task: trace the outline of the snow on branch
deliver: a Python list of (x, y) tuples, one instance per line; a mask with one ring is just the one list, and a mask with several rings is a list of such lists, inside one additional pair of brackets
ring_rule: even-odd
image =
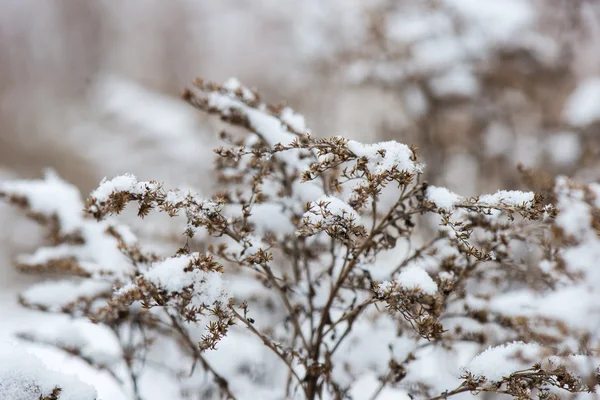
[(415, 173), (422, 172), (423, 165), (414, 162), (414, 153), (407, 145), (399, 143), (395, 141), (383, 142), (375, 144), (364, 144), (350, 139), (346, 144), (347, 147), (355, 156), (366, 159), (369, 171), (374, 174), (381, 174), (388, 173), (395, 169), (399, 171), (406, 171), (410, 173)]
[(135, 235), (125, 226), (106, 221), (99, 224), (85, 217), (83, 210), (83, 202), (77, 189), (63, 180), (54, 172), (48, 170), (43, 180), (6, 181), (0, 182), (0, 197), (4, 196), (24, 209), (28, 215), (41, 223), (48, 225), (52, 245), (38, 248), (33, 254), (20, 256), (17, 262), (23, 270), (38, 271), (60, 272), (82, 276), (119, 275), (127, 272), (129, 263), (119, 249), (119, 241), (129, 246), (136, 246), (137, 242)]
[(509, 377), (513, 372), (527, 369), (531, 367), (542, 359), (542, 347), (536, 344), (516, 342), (489, 348), (476, 356), (464, 369), (477, 378), (485, 379), (491, 383), (502, 381), (504, 377)]
[(164, 190), (161, 185), (155, 182), (139, 182), (135, 176), (128, 174), (109, 180), (103, 178), (98, 188), (91, 193), (85, 208), (86, 212), (99, 220), (111, 214), (120, 214), (128, 203), (134, 201), (139, 204), (138, 215), (142, 217), (147, 215), (151, 210), (156, 209), (173, 217), (183, 210), (187, 219), (188, 226), (187, 235), (191, 237), (199, 227), (204, 226), (210, 232), (223, 232), (224, 220), (221, 214), (223, 207), (222, 202), (218, 201), (200, 199), (198, 195), (190, 191), (170, 190)]
[(577, 371), (568, 357), (548, 357), (548, 350), (536, 343), (510, 342), (506, 344), (489, 348), (476, 356), (464, 369), (466, 373), (463, 377), (465, 381), (463, 389), (459, 388), (451, 393), (458, 393), (467, 388), (473, 391), (477, 390), (491, 392), (510, 394), (514, 397), (530, 398), (536, 388), (541, 393), (567, 394), (587, 391), (590, 389), (584, 382), (581, 376), (577, 375)]
[[(228, 300), (224, 290), (225, 285), (221, 278), (222, 266), (215, 262), (210, 254), (193, 253), (164, 259), (153, 263), (139, 273), (132, 283), (126, 284), (115, 292), (116, 299), (122, 298), (139, 299), (145, 297), (147, 292), (154, 294), (144, 300), (150, 305), (159, 305), (163, 306), (177, 303), (184, 307), (198, 308), (211, 306), (218, 302), (226, 304)], [(153, 289), (147, 287), (152, 285)]]
[(82, 215), (83, 205), (80, 194), (76, 187), (64, 181), (53, 170), (47, 169), (44, 174), (44, 178), (40, 180), (26, 180), (4, 181), (0, 182), (0, 197), (6, 197), (12, 202), (26, 209), (30, 216), (51, 224), (54, 219), (59, 226), (56, 230), (58, 235), (72, 235), (77, 233)]

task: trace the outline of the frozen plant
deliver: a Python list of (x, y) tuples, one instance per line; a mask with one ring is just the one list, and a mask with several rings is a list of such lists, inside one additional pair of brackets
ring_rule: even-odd
[[(225, 144), (216, 150), (215, 176), (220, 191), (211, 196), (164, 187), (162, 183), (140, 181), (131, 174), (103, 180), (84, 203), (75, 188), (50, 172), (40, 181), (1, 181), (0, 196), (49, 229), (48, 245), (16, 260), (21, 271), (54, 277), (26, 289), (19, 301), (26, 307), (94, 323), (115, 345), (103, 352), (94, 348), (96, 336), (79, 334), (75, 326), (55, 331), (34, 328), (19, 335), (22, 339), (59, 348), (112, 378), (129, 399), (165, 398), (163, 385), (183, 399), (370, 399), (399, 398), (440, 399), (460, 394), (486, 392), (518, 398), (557, 399), (597, 389), (599, 311), (593, 307), (594, 289), (600, 282), (595, 266), (599, 250), (600, 186), (583, 186), (561, 177), (547, 195), (509, 190), (468, 198), (422, 181), (424, 166), (415, 148), (393, 141), (367, 145), (341, 137), (313, 138), (302, 117), (288, 107), (266, 105), (257, 93), (230, 79), (224, 86), (199, 80), (182, 97), (196, 109), (219, 117), (233, 128), (220, 134)], [(134, 233), (115, 218), (134, 202), (141, 218), (155, 211), (181, 220), (183, 237), (174, 255), (140, 242)], [(53, 399), (70, 392), (57, 381)], [(436, 230), (420, 229), (433, 220)], [(160, 374), (161, 388), (151, 380)]]

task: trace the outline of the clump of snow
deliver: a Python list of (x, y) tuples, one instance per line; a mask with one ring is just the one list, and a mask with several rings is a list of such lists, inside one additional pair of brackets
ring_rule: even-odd
[(192, 253), (192, 254), (169, 258), (163, 261), (159, 262), (153, 264), (150, 269), (142, 274), (144, 278), (156, 285), (172, 293), (179, 292), (188, 287), (194, 287), (194, 304), (199, 306), (202, 305), (210, 305), (216, 302), (226, 302), (227, 297), (224, 288), (224, 283), (219, 272), (211, 271), (204, 271), (198, 268), (188, 268), (191, 263), (198, 263), (199, 253)]
[(513, 342), (507, 344), (489, 348), (484, 351), (475, 357), (464, 369), (477, 377), (484, 377), (490, 382), (497, 382), (508, 376), (513, 372), (533, 367), (536, 362), (540, 361), (542, 350), (540, 345), (532, 343)]
[(550, 136), (546, 141), (546, 148), (554, 162), (560, 165), (567, 165), (572, 164), (578, 160), (582, 152), (582, 150), (579, 136), (575, 133), (571, 132), (562, 132)]
[(83, 213), (83, 203), (79, 192), (77, 188), (63, 180), (52, 170), (48, 168), (45, 172), (43, 180), (22, 180), (4, 181), (0, 182), (0, 193), (4, 193), (10, 196), (14, 196), (26, 198), (29, 206), (32, 211), (48, 216), (54, 215), (58, 218), (61, 229), (64, 233), (72, 233), (77, 230)]
[(141, 194), (145, 192), (145, 190), (152, 190), (157, 188), (157, 184), (146, 182), (139, 182), (135, 176), (131, 174), (124, 174), (109, 180), (106, 177), (102, 179), (97, 189), (92, 192), (90, 196), (101, 202), (109, 200), (110, 195), (116, 192), (129, 192), (135, 194)]
[(373, 173), (378, 174), (389, 172), (394, 168), (400, 171), (406, 171), (410, 173), (417, 173), (422, 171), (422, 166), (412, 161), (413, 153), (407, 145), (394, 141), (382, 142), (374, 144), (364, 144), (350, 139), (346, 145), (348, 149), (358, 157), (365, 157), (368, 161), (369, 170)]
[(425, 294), (433, 295), (438, 291), (438, 286), (424, 269), (418, 266), (411, 266), (404, 269), (393, 282), (389, 281), (384, 281), (377, 286), (377, 291), (380, 296), (388, 294), (396, 288), (399, 288), (407, 290), (418, 290)]
[(61, 387), (60, 400), (95, 400), (97, 395), (95, 389), (72, 376), (66, 375), (47, 369), (40, 359), (25, 351), (9, 344), (1, 344), (0, 349), (0, 399), (7, 400), (31, 400), (45, 397), (51, 394), (55, 387)]
[(303, 133), (307, 130), (304, 116), (300, 114), (295, 112), (289, 107), (286, 107), (281, 111), (280, 116), (281, 120), (291, 127), (294, 130), (299, 133)]
[[(119, 241), (111, 235), (106, 233), (107, 229), (114, 226), (105, 221), (99, 223), (89, 219), (82, 219), (79, 228), (81, 235), (84, 240), (84, 244), (73, 244), (65, 243), (52, 247), (40, 247), (32, 255), (23, 255), (18, 257), (18, 263), (26, 265), (42, 265), (62, 260), (75, 260), (78, 266), (92, 275), (101, 275), (105, 273), (109, 273), (114, 276), (125, 274), (131, 271), (132, 266), (128, 259), (119, 249)], [(138, 242), (132, 234), (124, 238), (130, 246)]]
[(487, 205), (498, 205), (500, 204), (510, 206), (522, 206), (529, 207), (533, 204), (534, 198), (534, 192), (526, 192), (514, 190), (512, 191), (500, 190), (494, 194), (483, 195), (479, 196), (479, 203)]
[(443, 187), (438, 187), (432, 185), (427, 188), (425, 195), (427, 200), (435, 204), (435, 206), (441, 209), (449, 210), (453, 209), (456, 204), (464, 200), (462, 196), (454, 193)]
[(231, 92), (236, 92), (241, 91), (242, 97), (245, 101), (252, 101), (256, 100), (255, 94), (249, 89), (241, 84), (241, 82), (236, 78), (232, 77), (227, 80), (222, 87)]
[(234, 77), (230, 77), (232, 78), (227, 79), (225, 83), (223, 84), (223, 88), (224, 88), (230, 91), (234, 92), (242, 87), (242, 85), (240, 81), (236, 78)]
[(209, 105), (217, 109), (226, 114), (234, 110), (238, 110), (248, 117), (249, 122), (253, 128), (271, 147), (277, 143), (284, 145), (290, 145), (297, 137), (297, 136), (287, 131), (280, 120), (266, 112), (248, 106), (230, 95), (216, 92), (211, 92), (208, 98)]
[(165, 197), (165, 202), (166, 204), (171, 206), (176, 207), (180, 205), (185, 202), (189, 194), (191, 193), (178, 190), (172, 190), (168, 191)]
[(33, 254), (27, 255), (20, 255), (17, 259), (18, 263), (34, 265), (46, 263), (50, 261), (74, 257), (76, 251), (74, 247), (68, 244), (62, 244), (57, 246), (51, 247), (41, 247), (37, 249)]
[[(230, 93), (210, 92), (207, 97), (209, 106), (218, 110), (223, 115), (228, 115), (234, 112), (242, 115), (246, 117), (251, 127), (250, 131), (254, 131), (256, 135), (249, 135), (249, 138), (253, 137), (259, 137), (272, 147), (278, 144), (289, 146), (299, 137), (289, 130), (288, 126), (294, 131), (305, 133), (307, 130), (305, 126), (303, 117), (295, 113), (290, 109), (284, 109), (279, 117), (272, 115), (264, 104), (260, 104), (251, 106), (241, 101), (236, 93)], [(309, 157), (300, 157), (308, 152), (300, 149), (292, 149), (287, 151), (278, 153), (277, 157), (283, 160), (287, 163), (287, 167), (292, 174), (299, 169), (305, 169), (309, 167), (311, 162)]]
[(429, 275), (423, 268), (416, 266), (411, 266), (403, 270), (396, 279), (397, 284), (403, 288), (411, 290), (418, 289), (424, 293), (430, 295), (434, 295), (438, 289), (437, 285)]
[(382, 283), (378, 284), (377, 289), (379, 296), (382, 296), (389, 292), (389, 291), (393, 289), (394, 285), (392, 282), (388, 281), (383, 281)]
[(567, 101), (563, 112), (565, 120), (569, 123), (576, 126), (584, 126), (600, 120), (600, 78), (595, 77), (582, 81), (571, 95)]
[(99, 273), (109, 272), (114, 275), (125, 274), (131, 269), (131, 265), (127, 258), (119, 249), (118, 239), (106, 231), (110, 229), (118, 234), (125, 243), (132, 246), (137, 245), (137, 239), (129, 228), (106, 221), (98, 222), (84, 218), (83, 209), (84, 205), (78, 190), (72, 185), (68, 184), (52, 171), (48, 169), (43, 180), (19, 181), (12, 181), (0, 182), (0, 192), (8, 196), (24, 197), (33, 212), (41, 214), (47, 217), (56, 216), (60, 224), (60, 231), (61, 235), (75, 234), (82, 239), (82, 243), (74, 243), (68, 242), (53, 246), (37, 248), (33, 254), (18, 256), (18, 263), (25, 266), (43, 266), (50, 263), (63, 260), (68, 260), (92, 275)]

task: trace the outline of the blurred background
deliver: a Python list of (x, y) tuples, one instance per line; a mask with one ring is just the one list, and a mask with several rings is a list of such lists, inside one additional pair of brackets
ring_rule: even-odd
[[(219, 123), (196, 112), (178, 97), (195, 76), (218, 82), (234, 77), (261, 92), (268, 103), (285, 102), (303, 115), (315, 136), (341, 135), (369, 142), (393, 139), (419, 147), (428, 181), (467, 196), (503, 189), (525, 188), (516, 167), (519, 163), (532, 170), (528, 184), (539, 190), (555, 175), (566, 174), (587, 182), (600, 178), (600, 0), (231, 0), (124, 0), (0, 0), (0, 178), (37, 178), (47, 166), (80, 188), (84, 197), (105, 177), (130, 172), (142, 178), (164, 181), (168, 187), (192, 186), (203, 192), (211, 189), (210, 169)], [(14, 272), (11, 263), (16, 254), (33, 248), (41, 238), (36, 228), (3, 204), (0, 208), (0, 324), (11, 319), (15, 292), (26, 279)]]

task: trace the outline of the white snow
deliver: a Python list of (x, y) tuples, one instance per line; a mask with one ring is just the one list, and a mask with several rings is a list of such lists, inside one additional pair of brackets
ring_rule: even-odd
[(231, 92), (236, 92), (241, 91), (242, 97), (245, 101), (253, 101), (257, 99), (253, 92), (241, 84), (241, 83), (236, 77), (231, 77), (223, 84), (223, 88)]
[(239, 89), (243, 87), (241, 83), (237, 78), (233, 77), (231, 77), (223, 84), (223, 88), (224, 88), (232, 92), (234, 92)]
[(476, 356), (464, 369), (477, 377), (485, 377), (490, 382), (497, 382), (508, 376), (515, 371), (530, 368), (537, 362), (541, 361), (541, 356), (542, 348), (538, 344), (518, 342), (513, 342), (507, 344), (489, 348)]
[(281, 112), (280, 115), (281, 120), (291, 127), (295, 131), (299, 133), (304, 133), (307, 129), (305, 121), (304, 116), (300, 114), (295, 112), (289, 107), (285, 107)]
[[(558, 214), (556, 218), (556, 225), (562, 229), (564, 233), (574, 239), (575, 243), (561, 249), (560, 254), (569, 270), (579, 273), (584, 272), (585, 280), (581, 283), (587, 286), (594, 293), (599, 279), (600, 281), (600, 273), (597, 267), (597, 261), (600, 256), (600, 241), (596, 229), (592, 223), (593, 208), (588, 202), (597, 207), (598, 199), (593, 200), (589, 198), (589, 193), (579, 186), (572, 184), (567, 178), (559, 177), (556, 181), (555, 192), (558, 200), (557, 205)], [(597, 195), (598, 191), (597, 185), (591, 184), (587, 187)]]
[(178, 190), (172, 190), (167, 192), (165, 199), (165, 203), (166, 203), (171, 206), (176, 207), (180, 205), (186, 201), (187, 197), (187, 196), (191, 193)]
[(59, 219), (62, 233), (72, 233), (76, 231), (83, 212), (83, 203), (79, 192), (77, 188), (63, 180), (51, 169), (45, 170), (44, 180), (22, 180), (0, 181), (0, 191), (9, 195), (22, 197), (26, 198), (31, 209), (48, 217), (54, 215)]
[(90, 196), (101, 202), (107, 201), (109, 199), (110, 195), (116, 192), (129, 192), (133, 194), (141, 194), (145, 192), (145, 190), (152, 190), (157, 188), (157, 185), (149, 182), (139, 182), (135, 176), (131, 174), (124, 174), (109, 180), (106, 177), (102, 179), (97, 189), (92, 192)]
[(207, 271), (203, 271), (195, 267), (188, 271), (184, 271), (191, 263), (198, 260), (199, 253), (192, 253), (192, 254), (169, 258), (163, 261), (154, 263), (143, 275), (147, 280), (164, 289), (172, 293), (181, 291), (187, 287), (194, 287), (194, 304), (199, 306), (202, 305), (211, 305), (217, 301), (226, 302), (227, 297), (224, 288), (224, 283), (219, 272)]
[(425, 195), (427, 200), (435, 204), (435, 206), (441, 209), (449, 210), (453, 209), (456, 204), (464, 200), (462, 196), (454, 193), (443, 187), (441, 187), (430, 185), (427, 189)]
[(60, 311), (62, 307), (74, 302), (81, 298), (90, 299), (104, 292), (110, 292), (112, 287), (112, 283), (87, 279), (79, 282), (64, 280), (41, 282), (30, 287), (22, 293), (23, 298), (29, 303), (43, 305), (53, 311)]
[(96, 390), (72, 376), (66, 375), (47, 369), (41, 360), (22, 349), (10, 344), (0, 343), (0, 399), (7, 400), (32, 400), (45, 397), (50, 394), (55, 387), (59, 386), (62, 390), (60, 400), (96, 400)]
[[(79, 228), (82, 234), (84, 240), (84, 244), (66, 244), (64, 243), (54, 247), (39, 247), (32, 255), (22, 255), (18, 257), (18, 262), (27, 265), (42, 265), (52, 261), (73, 258), (77, 261), (78, 265), (88, 272), (93, 275), (98, 273), (109, 272), (116, 276), (128, 273), (132, 267), (126, 256), (119, 249), (119, 244), (116, 238), (106, 233), (110, 224), (104, 221), (98, 222), (88, 219), (82, 219), (81, 224)], [(128, 244), (133, 245), (135, 242), (135, 237), (127, 237)]]
[(393, 282), (388, 281), (384, 281), (377, 286), (378, 292), (381, 296), (386, 294), (395, 287), (399, 287), (408, 290), (419, 290), (423, 293), (430, 295), (434, 295), (438, 289), (437, 285), (425, 270), (418, 266), (414, 266), (405, 267), (394, 280)]
[(212, 92), (208, 97), (209, 105), (219, 110), (225, 114), (229, 113), (232, 109), (240, 111), (247, 116), (251, 125), (256, 131), (271, 147), (277, 143), (284, 145), (290, 145), (297, 137), (297, 136), (287, 131), (280, 120), (264, 111), (258, 110), (248, 106), (242, 102), (227, 94)]
[(495, 205), (520, 206), (525, 205), (525, 207), (529, 207), (533, 204), (534, 196), (534, 192), (526, 192), (515, 190), (510, 191), (504, 190), (499, 190), (494, 194), (480, 195), (478, 203), (488, 205)]
[(397, 284), (404, 288), (409, 290), (420, 289), (424, 293), (430, 295), (434, 295), (438, 289), (437, 285), (429, 275), (423, 268), (416, 266), (412, 266), (402, 270), (396, 280)]
[(252, 255), (256, 254), (259, 250), (263, 249), (267, 249), (269, 246), (263, 242), (263, 241), (259, 236), (253, 235), (248, 235), (248, 241), (249, 247), (245, 248), (244, 254), (248, 255)]
[(52, 261), (74, 258), (79, 266), (91, 274), (110, 271), (115, 274), (126, 274), (132, 266), (118, 248), (118, 240), (106, 232), (109, 227), (113, 227), (127, 244), (132, 245), (137, 243), (135, 235), (127, 228), (106, 221), (98, 222), (84, 218), (83, 208), (84, 206), (77, 188), (65, 182), (53, 172), (48, 170), (43, 180), (0, 182), (0, 191), (10, 195), (25, 197), (33, 211), (48, 216), (56, 215), (60, 223), (61, 234), (78, 233), (83, 240), (83, 244), (73, 243), (64, 243), (51, 247), (38, 247), (33, 254), (18, 256), (18, 262), (27, 265), (42, 265)]
[(414, 155), (408, 146), (395, 141), (382, 142), (374, 144), (364, 144), (350, 139), (346, 145), (348, 149), (358, 157), (365, 157), (368, 161), (369, 170), (373, 173), (378, 174), (382, 174), (391, 171), (394, 167), (401, 171), (406, 171), (410, 173), (414, 173), (421, 172), (422, 166), (414, 162), (411, 158)]
[[(303, 117), (295, 113), (290, 108), (282, 110), (282, 114), (279, 118), (273, 115), (271, 115), (264, 104), (259, 104), (254, 107), (249, 106), (242, 101), (238, 99), (236, 93), (228, 93), (210, 92), (207, 97), (209, 106), (219, 110), (223, 115), (227, 115), (234, 111), (246, 117), (252, 130), (257, 134), (255, 135), (248, 135), (249, 139), (257, 135), (261, 138), (270, 146), (273, 147), (278, 143), (285, 146), (291, 145), (299, 136), (289, 131), (286, 124), (290, 126), (293, 130), (303, 133), (307, 131)], [(300, 156), (309, 153), (305, 150), (294, 149), (278, 153), (277, 157), (283, 160), (288, 164), (286, 168), (290, 170), (290, 174), (309, 167), (311, 162), (310, 158)]]
[(381, 296), (385, 295), (388, 292), (394, 287), (393, 283), (389, 281), (383, 281), (382, 283), (378, 284), (377, 288), (378, 290), (378, 294)]

